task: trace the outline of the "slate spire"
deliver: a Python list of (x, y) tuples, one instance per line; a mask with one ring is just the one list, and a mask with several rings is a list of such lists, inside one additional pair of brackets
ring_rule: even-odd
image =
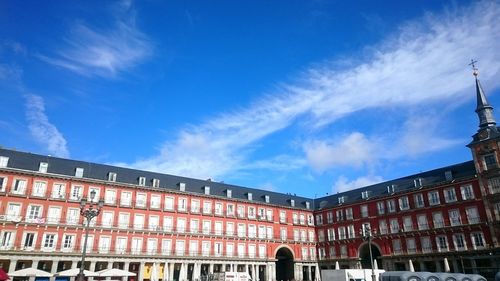
[(496, 122), (493, 115), (493, 108), (488, 102), (485, 95), (479, 80), (478, 77), (479, 73), (477, 68), (475, 66), (476, 61), (472, 60), (471, 64), (473, 68), (473, 74), (475, 77), (476, 86), (476, 90), (477, 106), (475, 111), (479, 118), (479, 130), (492, 126), (496, 126)]

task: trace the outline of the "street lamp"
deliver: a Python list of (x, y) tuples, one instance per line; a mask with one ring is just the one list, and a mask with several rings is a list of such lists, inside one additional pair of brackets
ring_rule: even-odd
[(362, 236), (363, 240), (368, 241), (370, 259), (372, 275), (372, 281), (376, 281), (376, 277), (375, 272), (373, 260), (372, 247), (371, 243), (372, 243), (373, 236), (376, 234), (376, 230), (371, 230), (371, 228), (369, 224), (363, 224), (362, 228), (360, 232), (361, 236)]
[(104, 204), (104, 200), (100, 199), (97, 205), (94, 204), (94, 199), (96, 195), (96, 191), (91, 189), (90, 196), (90, 202), (87, 202), (87, 198), (82, 198), (80, 202), (80, 214), (87, 220), (85, 226), (85, 236), (84, 241), (83, 250), (79, 274), (76, 277), (76, 281), (84, 281), (85, 279), (84, 271), (86, 252), (87, 243), (89, 231), (90, 223), (93, 218), (99, 215), (100, 211)]

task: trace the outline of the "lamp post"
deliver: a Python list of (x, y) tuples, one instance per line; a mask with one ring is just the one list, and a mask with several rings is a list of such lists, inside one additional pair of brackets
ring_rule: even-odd
[(371, 228), (369, 224), (363, 224), (362, 228), (360, 232), (361, 236), (362, 236), (363, 240), (368, 241), (370, 259), (372, 275), (372, 281), (376, 281), (376, 277), (375, 272), (373, 260), (372, 247), (372, 239), (376, 232), (376, 230), (371, 230)]
[(86, 219), (85, 228), (85, 235), (83, 249), (79, 274), (76, 277), (76, 281), (84, 281), (85, 279), (84, 271), (86, 254), (86, 250), (89, 231), (90, 223), (93, 218), (99, 215), (100, 211), (104, 204), (104, 200), (100, 199), (97, 205), (94, 204), (94, 200), (96, 193), (95, 189), (90, 192), (90, 202), (87, 202), (87, 198), (82, 198), (80, 202), (80, 214)]

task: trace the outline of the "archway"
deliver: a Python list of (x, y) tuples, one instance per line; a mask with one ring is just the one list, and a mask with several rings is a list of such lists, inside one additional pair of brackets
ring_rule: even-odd
[(282, 247), (277, 251), (276, 256), (276, 280), (279, 281), (293, 280), (294, 278), (294, 267), (293, 254), (290, 249), (289, 249), (285, 247)]
[[(369, 249), (369, 245), (370, 244), (366, 243), (359, 248), (359, 256), (362, 268), (367, 269), (371, 268), (370, 253)], [(380, 251), (378, 247), (372, 243), (371, 245), (372, 251), (372, 255), (374, 260), (377, 260), (377, 265), (379, 269), (382, 269), (382, 264), (380, 260), (379, 259), (381, 255)]]

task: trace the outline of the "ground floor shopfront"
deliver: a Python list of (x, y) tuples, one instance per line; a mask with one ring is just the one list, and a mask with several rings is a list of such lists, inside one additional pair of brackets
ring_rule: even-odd
[[(117, 268), (135, 273), (136, 277), (124, 277), (113, 280), (145, 281), (150, 279), (154, 266), (156, 268), (159, 280), (180, 281), (212, 280), (213, 276), (221, 272), (247, 272), (254, 281), (277, 281), (296, 280), (313, 281), (319, 279), (319, 268), (316, 262), (297, 262), (291, 261), (287, 264), (283, 264), (279, 259), (254, 261), (233, 259), (189, 259), (185, 258), (175, 259), (165, 259), (153, 257), (95, 257), (90, 256), (86, 259), (85, 268), (91, 271), (98, 271), (110, 268)], [(55, 274), (61, 271), (80, 267), (80, 257), (76, 256), (19, 255), (5, 255), (0, 258), (0, 266), (6, 271), (11, 273), (17, 270), (25, 268), (35, 268)]]

